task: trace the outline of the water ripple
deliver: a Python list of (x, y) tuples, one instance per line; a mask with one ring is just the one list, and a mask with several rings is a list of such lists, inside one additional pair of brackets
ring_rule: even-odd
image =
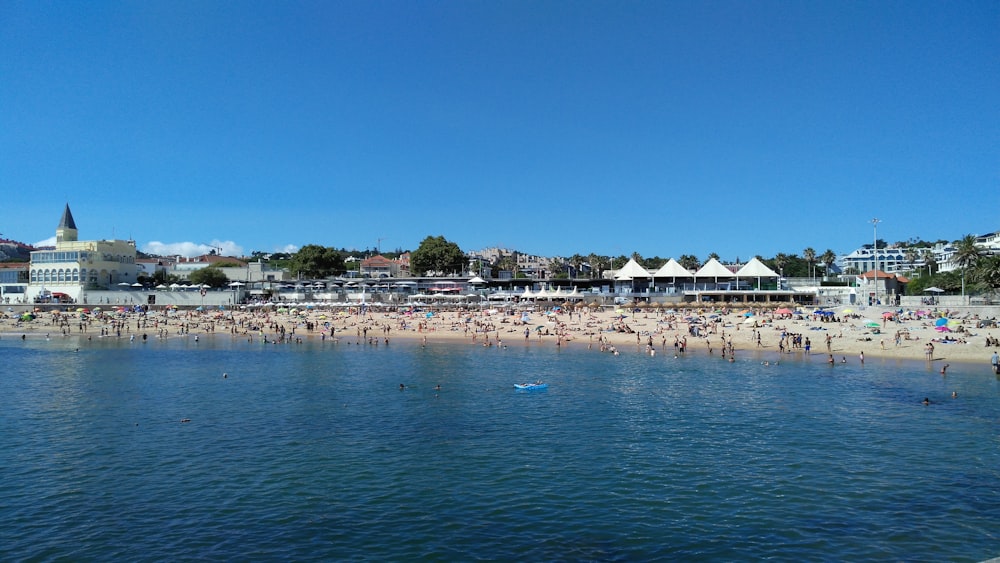
[[(70, 343), (0, 343), (8, 367), (0, 378), (1, 560), (71, 560), (256, 559), (307, 560), (746, 560), (981, 560), (993, 556), (1000, 516), (1000, 459), (998, 381), (959, 368), (947, 378), (891, 365), (839, 366), (789, 362), (767, 368), (752, 359), (731, 364), (710, 358), (623, 356), (532, 348), (499, 350), (468, 347), (273, 346), (207, 339), (194, 349), (176, 341), (134, 347), (108, 339), (73, 355)], [(540, 377), (551, 384), (546, 392), (515, 393), (511, 383)], [(923, 396), (933, 396), (931, 408), (918, 404)]]

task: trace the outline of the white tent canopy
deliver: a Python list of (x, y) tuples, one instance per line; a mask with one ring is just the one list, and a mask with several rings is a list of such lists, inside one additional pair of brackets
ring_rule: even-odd
[(692, 274), (675, 260), (671, 258), (653, 274), (654, 277), (661, 278), (670, 277), (674, 278), (681, 277), (692, 277)]
[(623, 281), (638, 278), (648, 278), (652, 277), (650, 273), (633, 259), (630, 259), (617, 273), (615, 280)]
[(740, 278), (746, 277), (779, 277), (779, 274), (772, 270), (756, 258), (753, 258), (742, 267), (736, 274)]
[(698, 278), (715, 278), (724, 277), (728, 278), (735, 277), (735, 274), (724, 266), (717, 260), (713, 258), (707, 262), (696, 272), (695, 277)]

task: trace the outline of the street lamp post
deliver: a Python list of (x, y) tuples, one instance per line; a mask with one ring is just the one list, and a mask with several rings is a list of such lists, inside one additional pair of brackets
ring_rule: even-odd
[(878, 304), (878, 277), (877, 273), (878, 271), (877, 238), (877, 225), (882, 221), (878, 218), (874, 218), (870, 221), (873, 225), (873, 247), (874, 265), (873, 276), (875, 284), (875, 304)]

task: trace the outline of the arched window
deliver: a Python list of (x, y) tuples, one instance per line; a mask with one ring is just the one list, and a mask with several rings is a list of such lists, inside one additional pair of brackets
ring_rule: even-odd
[(32, 269), (30, 272), (30, 280), (33, 284), (34, 283), (38, 281), (38, 274), (37, 270)]
[(65, 273), (64, 269), (61, 268), (57, 270), (57, 281), (60, 282), (65, 282), (66, 280)]
[(79, 277), (79, 270), (75, 268), (71, 271), (71, 281), (78, 282), (80, 278)]

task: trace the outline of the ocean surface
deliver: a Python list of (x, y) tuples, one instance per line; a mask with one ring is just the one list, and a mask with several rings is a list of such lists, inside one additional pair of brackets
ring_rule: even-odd
[[(255, 560), (506, 561), (739, 561), (979, 561), (1000, 555), (1000, 384), (987, 366), (951, 366), (946, 378), (922, 363), (874, 360), (828, 366), (821, 355), (764, 366), (758, 357), (745, 356), (732, 363), (705, 355), (649, 357), (627, 349), (621, 356), (538, 344), (504, 349), (396, 341), (378, 346), (341, 343), (263, 344), (221, 336), (130, 342), (126, 339), (1, 339), (0, 350), (0, 561), (67, 561)], [(550, 384), (545, 391), (515, 391), (512, 384), (537, 379)]]

